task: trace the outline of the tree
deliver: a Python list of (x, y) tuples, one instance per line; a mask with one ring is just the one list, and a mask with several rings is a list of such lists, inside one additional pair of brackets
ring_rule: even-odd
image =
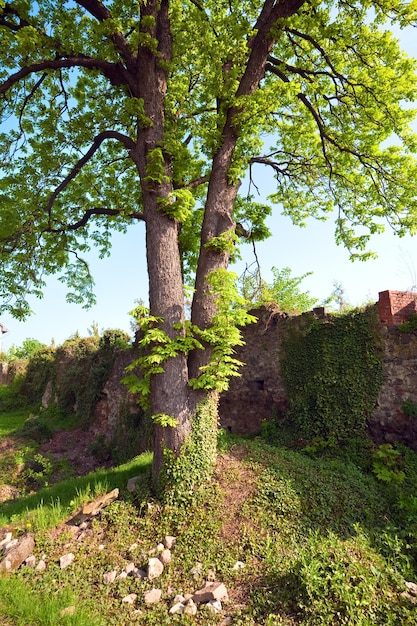
[(299, 313), (311, 310), (317, 305), (318, 299), (310, 296), (309, 292), (302, 292), (300, 289), (301, 282), (313, 272), (308, 272), (299, 277), (292, 276), (290, 267), (285, 267), (280, 270), (275, 267), (272, 268), (273, 279), (273, 283), (268, 283), (262, 279), (259, 273), (252, 274), (248, 273), (244, 274), (241, 280), (241, 288), (242, 294), (245, 299), (250, 305), (255, 306), (263, 305), (271, 303), (275, 303), (279, 305), (281, 311), (286, 312), (295, 312)]
[(25, 339), (20, 347), (17, 347), (13, 344), (7, 352), (7, 357), (9, 361), (17, 359), (29, 359), (34, 356), (37, 352), (46, 347), (43, 343), (36, 339), (32, 338)]
[[(0, 0), (0, 10), (1, 176), (1, 292), (4, 308), (21, 317), (29, 313), (28, 294), (41, 295), (46, 274), (58, 273), (69, 286), (69, 300), (91, 302), (93, 281), (83, 255), (93, 244), (105, 256), (113, 230), (125, 231), (133, 220), (145, 222), (150, 316), (140, 317), (147, 332), (147, 360), (141, 363), (150, 386), (149, 403), (155, 419), (154, 479), (164, 465), (164, 447), (176, 457), (194, 429), (195, 416), (207, 397), (224, 387), (237, 366), (231, 353), (240, 336), (233, 326), (245, 318), (227, 308), (232, 288), (225, 272), (238, 242), (267, 236), (264, 219), (269, 209), (251, 196), (238, 195), (242, 177), (248, 174), (253, 188), (261, 165), (275, 176), (277, 188), (271, 199), (299, 225), (307, 216), (324, 217), (336, 213), (336, 238), (356, 255), (369, 256), (366, 246), (370, 234), (382, 231), (385, 219), (400, 233), (415, 231), (416, 140), (409, 127), (414, 114), (405, 104), (413, 99), (416, 86), (415, 64), (402, 53), (385, 24), (409, 25), (416, 19), (416, 5), (402, 0), (349, 1), (287, 0), (76, 0), (64, 4), (46, 0)], [(184, 283), (193, 284), (191, 322), (184, 317)]]

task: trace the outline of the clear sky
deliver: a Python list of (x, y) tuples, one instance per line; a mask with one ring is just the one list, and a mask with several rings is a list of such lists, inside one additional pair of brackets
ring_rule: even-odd
[[(386, 290), (417, 290), (417, 237), (398, 238), (388, 227), (385, 233), (372, 239), (369, 247), (378, 253), (378, 259), (365, 262), (351, 262), (347, 250), (336, 245), (334, 239), (334, 223), (311, 220), (305, 229), (293, 226), (289, 218), (282, 217), (277, 206), (268, 224), (274, 236), (257, 246), (257, 255), (266, 281), (271, 279), (271, 267), (290, 267), (294, 276), (300, 276), (308, 272), (313, 272), (302, 282), (302, 289), (322, 301), (332, 293), (334, 281), (343, 286), (347, 300), (354, 306), (378, 299), (378, 292)], [(95, 322), (100, 331), (110, 328), (119, 328), (130, 332), (130, 312), (138, 298), (147, 302), (147, 280), (144, 235), (144, 225), (139, 223), (132, 226), (126, 235), (115, 233), (111, 257), (101, 260), (93, 252), (89, 257), (92, 272), (96, 282), (97, 305), (86, 311), (78, 305), (66, 303), (66, 287), (54, 278), (48, 279), (43, 300), (31, 299), (33, 315), (24, 322), (19, 322), (4, 313), (0, 320), (10, 331), (3, 336), (2, 347), (6, 351), (12, 344), (19, 345), (27, 338), (35, 338), (49, 345), (53, 339), (57, 346), (77, 331), (84, 337)], [(417, 57), (417, 30), (411, 28), (399, 34), (404, 49), (411, 55)], [(242, 249), (244, 259), (238, 266), (230, 268), (240, 274), (254, 259), (251, 246), (245, 245)], [(272, 188), (272, 176), (266, 171), (264, 190)]]

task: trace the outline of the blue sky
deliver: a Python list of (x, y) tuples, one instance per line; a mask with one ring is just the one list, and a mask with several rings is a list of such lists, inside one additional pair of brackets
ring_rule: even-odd
[[(398, 238), (387, 228), (385, 234), (372, 238), (370, 248), (378, 253), (378, 259), (365, 262), (350, 262), (348, 251), (334, 243), (334, 225), (332, 221), (322, 222), (310, 220), (305, 228), (294, 227), (288, 217), (282, 216), (277, 206), (268, 222), (273, 235), (268, 241), (258, 244), (257, 253), (265, 280), (271, 280), (271, 267), (290, 267), (294, 276), (300, 276), (308, 272), (313, 272), (302, 282), (302, 288), (321, 301), (331, 294), (335, 280), (343, 286), (347, 300), (355, 306), (378, 299), (378, 292), (386, 290), (417, 290), (417, 237)], [(20, 322), (3, 313), (0, 320), (10, 331), (3, 336), (2, 347), (6, 351), (12, 344), (19, 345), (27, 338), (35, 338), (49, 345), (53, 339), (57, 346), (76, 332), (86, 336), (93, 323), (97, 324), (100, 331), (110, 328), (119, 328), (130, 332), (130, 312), (138, 298), (147, 302), (147, 281), (144, 234), (144, 225), (139, 223), (132, 226), (126, 235), (115, 233), (110, 257), (101, 260), (93, 251), (89, 258), (96, 285), (97, 304), (87, 312), (78, 305), (66, 303), (66, 287), (54, 278), (48, 279), (43, 299), (31, 299), (33, 314), (24, 322)], [(417, 42), (416, 29), (409, 29), (399, 34), (404, 49), (411, 55), (417, 57)], [(243, 261), (231, 268), (239, 274), (254, 261), (251, 245), (242, 247)], [(258, 180), (262, 187), (271, 189), (272, 179), (267, 171), (264, 185)]]

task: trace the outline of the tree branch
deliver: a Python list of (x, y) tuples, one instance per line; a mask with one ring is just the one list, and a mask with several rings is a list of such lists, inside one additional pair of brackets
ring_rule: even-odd
[(51, 218), (51, 210), (54, 202), (58, 196), (78, 174), (82, 168), (94, 155), (106, 139), (115, 139), (123, 144), (127, 150), (133, 150), (136, 146), (135, 142), (125, 135), (116, 131), (104, 131), (96, 136), (90, 148), (84, 156), (77, 162), (73, 168), (65, 178), (58, 186), (51, 195), (47, 204), (45, 210)]
[[(118, 209), (113, 209), (102, 207), (95, 207), (97, 208), (88, 209), (84, 214), (82, 218), (77, 221), (62, 228), (54, 228), (50, 226), (46, 230), (46, 232), (55, 233), (60, 233), (68, 231), (73, 231), (85, 226), (90, 218), (95, 215), (100, 215), (117, 216), (125, 213), (125, 209), (122, 208)], [(134, 212), (129, 215), (130, 219), (135, 219), (144, 221), (144, 214), (141, 212)]]
[[(4, 26), (17, 33), (21, 29), (30, 25), (30, 23), (21, 17), (16, 9), (15, 9), (8, 3), (6, 3), (0, 16), (0, 25)], [(10, 16), (14, 17), (19, 19), (19, 23), (16, 24), (5, 19)]]
[[(127, 66), (131, 71), (135, 72), (136, 68), (136, 57), (132, 52), (125, 38), (121, 32), (117, 31), (110, 35), (110, 38), (116, 48), (121, 54)], [(87, 11), (101, 23), (112, 18), (112, 14), (102, 3), (97, 0), (76, 0), (76, 3)]]
[(65, 58), (53, 59), (38, 62), (24, 67), (12, 75), (0, 85), (0, 94), (5, 94), (12, 86), (28, 76), (32, 74), (46, 70), (79, 67), (84, 67), (88, 69), (96, 69), (101, 70), (114, 86), (124, 84), (128, 84), (128, 78), (126, 77), (123, 65), (119, 63), (114, 64), (103, 60), (90, 58), (83, 55), (69, 56)]

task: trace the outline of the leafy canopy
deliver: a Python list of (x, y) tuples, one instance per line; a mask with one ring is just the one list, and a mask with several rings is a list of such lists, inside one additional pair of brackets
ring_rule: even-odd
[[(275, 3), (271, 0), (169, 0), (173, 52), (164, 107), (164, 140), (149, 160), (147, 178), (160, 180), (160, 159), (169, 156), (171, 195), (159, 208), (180, 222), (179, 236), (185, 280), (191, 281), (198, 256), (200, 230), (213, 157), (222, 143), (225, 121), (232, 111), (237, 142), (227, 180), (231, 185), (248, 175), (252, 184), (249, 197), (238, 196), (234, 213), (241, 242), (263, 239), (269, 234), (264, 222), (271, 209), (254, 199), (261, 165), (274, 175), (277, 187), (269, 200), (299, 225), (309, 216), (320, 218), (336, 216), (336, 240), (348, 247), (354, 257), (368, 258), (368, 236), (382, 231), (387, 221), (399, 234), (416, 233), (416, 138), (409, 126), (415, 115), (410, 105), (416, 94), (416, 63), (401, 51), (398, 41), (389, 30), (392, 19), (402, 27), (416, 23), (417, 3), (399, 0), (359, 1), (300, 1), (297, 12), (270, 25), (275, 41), (259, 86), (243, 90), (251, 48), (265, 8)], [(146, 114), (137, 86), (152, 79), (138, 61), (138, 49), (158, 55), (158, 44), (149, 2), (80, 0), (58, 3), (51, 0), (0, 2), (0, 217), (1, 309), (9, 308), (14, 315), (24, 317), (29, 313), (28, 295), (41, 296), (46, 274), (57, 273), (69, 286), (68, 300), (92, 303), (93, 279), (83, 256), (94, 245), (102, 256), (108, 255), (112, 231), (125, 231), (133, 220), (142, 220), (143, 198), (137, 169), (131, 157), (141, 134), (155, 122)]]

